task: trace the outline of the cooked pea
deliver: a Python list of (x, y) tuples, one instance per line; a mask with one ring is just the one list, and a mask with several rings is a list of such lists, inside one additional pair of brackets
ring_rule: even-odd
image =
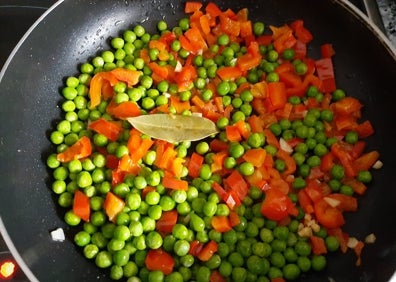
[(230, 40), (229, 36), (227, 34), (224, 34), (220, 35), (217, 39), (217, 44), (221, 46), (224, 46), (229, 44)]
[(278, 82), (279, 80), (279, 75), (275, 72), (271, 72), (267, 74), (266, 79), (267, 82)]
[(372, 175), (370, 171), (366, 170), (362, 171), (359, 171), (357, 176), (357, 180), (358, 180), (364, 183), (368, 183), (372, 181)]
[(262, 228), (259, 235), (261, 240), (266, 243), (271, 243), (273, 241), (274, 237), (272, 231), (268, 228)]
[(341, 194), (348, 195), (348, 196), (352, 196), (354, 192), (353, 188), (351, 186), (347, 185), (341, 185), (340, 190), (339, 190)]
[(230, 91), (230, 85), (228, 81), (221, 81), (217, 86), (217, 90), (218, 94), (222, 96), (227, 95)]
[(151, 249), (157, 249), (161, 247), (163, 243), (163, 240), (161, 236), (158, 232), (154, 231), (150, 231), (145, 238), (147, 247), (148, 247)]
[(255, 169), (252, 163), (248, 162), (242, 162), (239, 166), (239, 170), (241, 174), (245, 176), (249, 176), (253, 174), (255, 170)]
[(278, 60), (279, 56), (278, 52), (277, 52), (274, 50), (270, 50), (269, 52), (268, 50), (267, 56), (267, 60), (271, 62), (274, 62)]
[(110, 252), (108, 251), (103, 250), (98, 253), (95, 259), (95, 262), (98, 267), (103, 268), (107, 268), (111, 266), (112, 264), (112, 256)]
[(321, 161), (320, 157), (316, 155), (312, 155), (314, 156), (310, 156), (307, 160), (307, 164), (312, 168), (312, 167), (316, 167), (320, 165)]
[(294, 248), (297, 254), (299, 254), (301, 256), (307, 256), (311, 254), (311, 249), (312, 249), (310, 244), (304, 241), (299, 241), (295, 244)]
[(345, 97), (346, 95), (345, 91), (341, 89), (336, 89), (332, 94), (332, 98), (334, 101), (338, 101)]
[(293, 49), (289, 48), (288, 48), (284, 50), (282, 54), (283, 58), (287, 60), (291, 60), (293, 59), (295, 55), (295, 51)]
[(286, 168), (286, 164), (284, 160), (280, 159), (276, 159), (275, 162), (274, 166), (279, 172), (283, 172)]
[(293, 263), (289, 263), (291, 264), (286, 264), (283, 268), (283, 274), (285, 279), (289, 280), (293, 280), (297, 279), (300, 275), (301, 271), (299, 267), (295, 264)]
[(332, 177), (337, 180), (341, 180), (344, 176), (345, 172), (343, 167), (340, 165), (337, 164), (333, 165), (330, 172)]
[(311, 265), (312, 269), (316, 271), (320, 271), (324, 269), (327, 263), (326, 257), (322, 255), (314, 255), (311, 259)]
[(265, 26), (263, 22), (254, 22), (253, 25), (253, 31), (256, 36), (259, 36), (263, 34), (265, 29)]
[(303, 75), (307, 73), (308, 69), (308, 68), (307, 64), (306, 64), (302, 62), (301, 62), (295, 65), (295, 72), (299, 75)]

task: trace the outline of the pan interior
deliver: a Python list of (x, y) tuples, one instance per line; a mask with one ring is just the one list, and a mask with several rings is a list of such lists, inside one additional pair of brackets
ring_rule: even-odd
[[(86, 1), (58, 1), (30, 31), (12, 55), (2, 71), (0, 81), (0, 133), (0, 174), (1, 178), (0, 201), (0, 215), (6, 231), (20, 256), (38, 280), (43, 281), (61, 280), (68, 281), (106, 280), (108, 276), (85, 258), (73, 244), (73, 231), (62, 220), (64, 211), (58, 208), (50, 188), (51, 178), (45, 164), (46, 157), (53, 149), (48, 139), (49, 132), (61, 118), (59, 106), (61, 101), (60, 90), (66, 77), (77, 74), (79, 66), (103, 50), (109, 49), (109, 39), (136, 24), (143, 24), (149, 32), (154, 32), (157, 21), (163, 19), (172, 27), (183, 15), (183, 4), (175, 0), (158, 1), (154, 0)], [(393, 107), (395, 100), (393, 80), (396, 76), (395, 56), (391, 51), (359, 17), (333, 1), (289, 1), (285, 0), (267, 1), (225, 1), (215, 1), (221, 7), (236, 10), (247, 7), (252, 20), (260, 20), (267, 24), (279, 25), (297, 19), (302, 19), (315, 36), (309, 51), (312, 57), (319, 57), (318, 51), (321, 44), (332, 43), (336, 51), (334, 62), (338, 85), (346, 90), (349, 95), (359, 98), (365, 106), (364, 115), (373, 122), (376, 133), (369, 141), (369, 147), (379, 149), (384, 166), (381, 170), (374, 173), (374, 181), (366, 195), (359, 200), (361, 210), (347, 218), (346, 230), (361, 237), (373, 233), (377, 236), (376, 244), (365, 249), (363, 253), (363, 266), (354, 269), (354, 255), (330, 256), (327, 272), (304, 277), (304, 281), (316, 281), (331, 277), (338, 281), (386, 281), (395, 270), (395, 237), (396, 231), (394, 207), (396, 198), (396, 190), (393, 189), (396, 151), (390, 136), (393, 125)], [(64, 228), (68, 240), (61, 243), (52, 241), (49, 232), (59, 227)]]

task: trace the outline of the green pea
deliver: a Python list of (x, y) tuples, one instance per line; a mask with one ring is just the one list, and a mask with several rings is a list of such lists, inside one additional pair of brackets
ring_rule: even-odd
[(153, 205), (149, 207), (147, 213), (148, 211), (148, 216), (154, 220), (159, 220), (161, 218), (162, 214), (162, 209), (160, 205)]
[(246, 269), (242, 267), (235, 267), (232, 271), (232, 277), (233, 281), (245, 281), (247, 278), (248, 273)]
[(230, 156), (236, 159), (240, 157), (244, 154), (245, 150), (243, 146), (244, 145), (242, 145), (238, 143), (232, 143), (229, 148), (229, 152)]
[(364, 183), (370, 183), (372, 180), (372, 175), (370, 171), (366, 170), (362, 171), (359, 171), (357, 176), (357, 180), (358, 180)]
[(312, 249), (310, 244), (304, 241), (299, 241), (295, 244), (294, 248), (297, 254), (301, 256), (307, 256), (311, 254), (311, 251)]
[(320, 271), (324, 269), (327, 263), (326, 257), (322, 255), (314, 255), (311, 259), (311, 265), (312, 269), (316, 271)]
[(193, 230), (197, 232), (201, 232), (205, 230), (205, 223), (203, 219), (199, 216), (193, 213), (190, 216), (190, 225)]
[(210, 201), (206, 201), (203, 207), (203, 212), (205, 216), (207, 216), (211, 217), (215, 215), (217, 210), (217, 203)]
[(79, 231), (79, 232), (75, 234), (74, 239), (75, 244), (81, 247), (83, 247), (89, 244), (91, 239), (91, 237), (89, 233), (85, 231)]
[(180, 223), (176, 223), (172, 230), (172, 235), (176, 238), (182, 240), (187, 238), (188, 234), (188, 230), (186, 226)]
[(344, 176), (345, 172), (343, 166), (336, 164), (332, 166), (330, 173), (332, 177), (333, 178), (337, 180), (341, 180)]
[(94, 244), (88, 244), (84, 246), (83, 252), (85, 257), (89, 259), (92, 259), (96, 257), (96, 256), (99, 252), (99, 247)]
[(334, 101), (338, 101), (344, 98), (346, 95), (345, 91), (341, 89), (336, 89), (332, 94), (332, 98)]
[(253, 174), (255, 170), (255, 169), (252, 163), (248, 162), (242, 162), (239, 166), (239, 170), (241, 174), (245, 176), (249, 176)]
[(284, 50), (282, 54), (283, 58), (287, 60), (291, 60), (293, 59), (295, 55), (295, 51), (293, 49), (289, 48), (288, 48)]
[(295, 178), (292, 185), (293, 185), (293, 188), (297, 189), (301, 189), (305, 187), (306, 187), (306, 182), (303, 177), (298, 177), (296, 178)]
[(217, 44), (221, 46), (224, 46), (229, 44), (230, 40), (229, 36), (226, 34), (222, 34), (218, 37), (217, 42)]
[(257, 36), (259, 36), (263, 34), (265, 29), (265, 26), (263, 22), (254, 22), (253, 25), (253, 33)]
[(222, 96), (227, 95), (230, 91), (230, 85), (228, 81), (221, 81), (217, 86), (217, 90), (218, 94)]
[(161, 247), (163, 243), (163, 240), (161, 236), (158, 232), (154, 231), (150, 231), (145, 238), (146, 242), (146, 245), (151, 249), (157, 249)]
[(276, 159), (274, 163), (274, 166), (278, 171), (283, 172), (286, 168), (286, 164), (284, 160), (280, 159)]
[(341, 185), (339, 192), (342, 194), (346, 195), (351, 196), (354, 194), (354, 191), (352, 187), (348, 185)]
[(269, 258), (272, 265), (276, 267), (281, 268), (285, 265), (286, 261), (282, 253), (278, 252), (273, 252), (270, 256), (270, 258)]
[(219, 268), (219, 273), (224, 277), (229, 277), (231, 275), (233, 267), (232, 266), (230, 262), (223, 260), (220, 265)]
[(182, 257), (187, 255), (190, 249), (190, 243), (186, 240), (180, 239), (182, 240), (177, 240), (174, 245), (174, 251), (178, 256)]
[(295, 264), (293, 263), (289, 263), (291, 264), (286, 264), (283, 268), (283, 270), (284, 278), (288, 280), (293, 280), (297, 279), (300, 275), (301, 271), (299, 267)]
[(112, 262), (112, 256), (110, 252), (103, 250), (98, 253), (95, 259), (95, 261), (96, 265), (100, 268), (107, 268), (111, 266)]
[(312, 167), (316, 167), (320, 165), (321, 161), (320, 157), (315, 155), (311, 156), (307, 159), (307, 163), (312, 169)]
[(196, 274), (196, 281), (199, 282), (205, 282), (209, 281), (211, 272), (209, 268), (205, 266), (200, 266), (197, 271)]
[(85, 188), (91, 185), (92, 185), (92, 178), (90, 173), (86, 171), (81, 171), (77, 176), (77, 185), (82, 188)]
[(295, 65), (295, 71), (298, 75), (302, 75), (306, 74), (308, 70), (308, 66), (305, 63), (301, 62)]

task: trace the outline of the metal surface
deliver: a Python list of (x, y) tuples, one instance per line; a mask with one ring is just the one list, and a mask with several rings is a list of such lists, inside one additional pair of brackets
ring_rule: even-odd
[[(59, 91), (65, 77), (76, 74), (78, 65), (86, 61), (101, 50), (109, 48), (107, 39), (138, 23), (143, 23), (152, 32), (158, 19), (165, 19), (171, 27), (182, 14), (182, 3), (178, 1), (81, 1), (74, 0), (59, 2), (53, 6), (31, 30), (14, 52), (0, 74), (0, 142), (0, 175), (1, 179), (0, 200), (0, 229), (10, 247), (33, 281), (103, 281), (107, 279), (106, 271), (101, 271), (90, 261), (86, 260), (72, 242), (74, 231), (65, 225), (62, 218), (65, 211), (57, 207), (54, 196), (50, 189), (50, 177), (45, 166), (45, 159), (52, 149), (47, 134), (60, 117), (59, 105), (61, 98)], [(395, 99), (393, 82), (396, 75), (396, 53), (378, 28), (372, 26), (364, 15), (346, 3), (337, 1), (289, 1), (285, 0), (267, 1), (216, 1), (222, 8), (229, 7), (236, 10), (243, 7), (249, 7), (251, 19), (273, 24), (282, 24), (297, 18), (304, 19), (305, 24), (315, 36), (309, 51), (312, 57), (319, 57), (319, 45), (331, 42), (336, 50), (334, 63), (338, 85), (346, 90), (348, 94), (360, 98), (365, 105), (363, 115), (372, 121), (376, 130), (376, 135), (369, 139), (368, 147), (379, 149), (384, 166), (381, 170), (374, 173), (374, 181), (365, 195), (358, 200), (361, 208), (358, 213), (348, 215), (346, 230), (354, 236), (362, 238), (371, 233), (376, 233), (377, 243), (364, 247), (362, 267), (354, 268), (355, 258), (351, 252), (345, 255), (330, 255), (328, 269), (322, 273), (313, 273), (301, 279), (305, 281), (323, 281), (330, 277), (338, 281), (386, 281), (395, 270), (396, 256), (396, 215), (393, 208), (396, 204), (395, 180), (393, 176), (396, 166), (394, 158), (396, 150), (391, 137)], [(63, 227), (69, 240), (62, 243), (52, 241), (49, 232), (59, 227)]]
[(378, 8), (377, 2), (374, 0), (363, 0), (365, 7), (365, 9), (367, 12), (368, 17), (372, 20), (375, 25), (379, 27), (381, 31), (385, 33), (386, 32), (379, 9)]

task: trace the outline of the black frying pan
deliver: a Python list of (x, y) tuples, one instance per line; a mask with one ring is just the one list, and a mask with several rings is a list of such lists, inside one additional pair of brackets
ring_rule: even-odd
[[(165, 19), (171, 27), (182, 14), (184, 2), (173, 0), (145, 0), (93, 1), (71, 0), (57, 2), (22, 40), (2, 70), (0, 77), (0, 229), (14, 255), (32, 281), (102, 281), (108, 279), (107, 272), (99, 270), (93, 263), (85, 259), (72, 242), (74, 231), (68, 228), (62, 220), (64, 211), (58, 208), (50, 188), (49, 172), (46, 168), (45, 160), (52, 148), (48, 139), (48, 133), (60, 117), (60, 90), (66, 77), (77, 73), (77, 67), (101, 50), (109, 48), (107, 39), (137, 23), (143, 23), (149, 31), (154, 31), (154, 25), (160, 19)], [(355, 256), (350, 252), (345, 255), (329, 255), (327, 271), (302, 277), (303, 281), (328, 281), (329, 276), (336, 281), (388, 281), (396, 268), (396, 191), (395, 187), (396, 149), (393, 139), (395, 103), (396, 54), (379, 30), (368, 23), (367, 18), (343, 1), (330, 0), (326, 1), (307, 0), (227, 1), (215, 1), (223, 8), (229, 7), (235, 10), (245, 7), (249, 8), (251, 18), (270, 24), (278, 25), (300, 18), (315, 36), (309, 51), (311, 57), (319, 57), (319, 46), (324, 43), (333, 43), (337, 53), (334, 59), (337, 83), (351, 95), (361, 99), (365, 106), (363, 113), (375, 125), (376, 133), (369, 141), (369, 147), (380, 150), (384, 167), (374, 173), (374, 181), (364, 196), (359, 199), (360, 209), (358, 213), (348, 215), (345, 230), (354, 236), (361, 238), (372, 232), (377, 236), (376, 244), (365, 246), (362, 257), (363, 261), (361, 267), (355, 268)], [(62, 226), (68, 239), (61, 243), (52, 241), (50, 231)]]

